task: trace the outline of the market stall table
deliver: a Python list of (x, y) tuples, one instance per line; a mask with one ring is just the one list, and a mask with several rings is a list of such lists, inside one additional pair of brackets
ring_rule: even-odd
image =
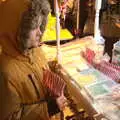
[[(89, 66), (87, 62), (85, 60), (81, 55), (80, 53), (87, 48), (91, 48), (97, 51), (101, 50), (99, 45), (96, 45), (95, 42), (92, 37), (86, 37), (79, 40), (75, 40), (65, 44), (61, 46), (62, 57), (62, 61), (61, 64), (66, 73), (69, 77), (72, 84), (71, 93), (74, 97), (75, 101), (80, 105), (80, 107), (84, 108), (87, 113), (91, 116), (93, 116), (98, 120), (102, 120), (100, 119), (107, 116), (105, 116), (102, 114), (101, 113), (101, 108), (99, 108), (99, 105), (98, 105), (92, 100), (90, 98), (85, 89), (84, 90), (85, 86), (86, 86), (96, 82), (96, 80), (100, 82), (103, 82), (104, 80), (109, 81), (109, 78), (108, 78), (104, 75), (95, 69), (91, 66)], [(54, 60), (54, 59), (56, 56), (56, 47), (49, 46), (45, 45), (43, 45), (43, 50), (45, 51), (46, 57), (49, 60)], [(109, 84), (114, 85), (114, 81)], [(111, 78), (110, 81), (112, 81)], [(114, 119), (109, 119), (112, 120)], [(106, 117), (108, 118), (108, 116)]]

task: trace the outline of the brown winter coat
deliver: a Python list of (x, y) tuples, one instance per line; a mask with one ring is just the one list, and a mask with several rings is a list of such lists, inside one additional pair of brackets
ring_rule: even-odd
[(1, 3), (0, 6), (0, 44), (2, 48), (2, 52), (0, 56), (0, 120), (49, 120), (47, 105), (47, 101), (40, 102), (40, 100), (45, 99), (45, 98), (48, 94), (44, 86), (42, 81), (43, 77), (43, 68), (47, 68), (48, 67), (41, 47), (36, 48), (29, 51), (29, 55), (27, 56), (22, 55), (19, 51), (16, 33), (19, 26), (20, 20), (22, 13), (27, 7), (28, 1), (30, 0), (5, 0), (7, 1)]

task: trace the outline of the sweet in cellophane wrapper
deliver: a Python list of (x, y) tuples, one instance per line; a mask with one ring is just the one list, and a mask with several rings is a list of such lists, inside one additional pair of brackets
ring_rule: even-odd
[(92, 58), (95, 63), (100, 63), (101, 59), (102, 61), (104, 50), (104, 46), (103, 45), (99, 45), (94, 42), (96, 41), (93, 41), (91, 45), (86, 48), (87, 49), (89, 49), (94, 52), (95, 55), (94, 58)]
[(113, 49), (112, 59), (112, 63), (119, 65), (120, 65), (120, 40), (118, 41), (114, 44)]

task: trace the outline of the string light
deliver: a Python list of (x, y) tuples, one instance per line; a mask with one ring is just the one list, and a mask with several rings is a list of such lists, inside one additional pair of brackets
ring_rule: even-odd
[(7, 0), (2, 0), (0, 1), (5, 2)]

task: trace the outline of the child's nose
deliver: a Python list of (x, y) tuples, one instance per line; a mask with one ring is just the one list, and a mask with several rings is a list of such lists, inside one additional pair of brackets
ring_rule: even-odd
[(37, 33), (40, 35), (42, 35), (42, 33), (39, 27), (38, 26)]

